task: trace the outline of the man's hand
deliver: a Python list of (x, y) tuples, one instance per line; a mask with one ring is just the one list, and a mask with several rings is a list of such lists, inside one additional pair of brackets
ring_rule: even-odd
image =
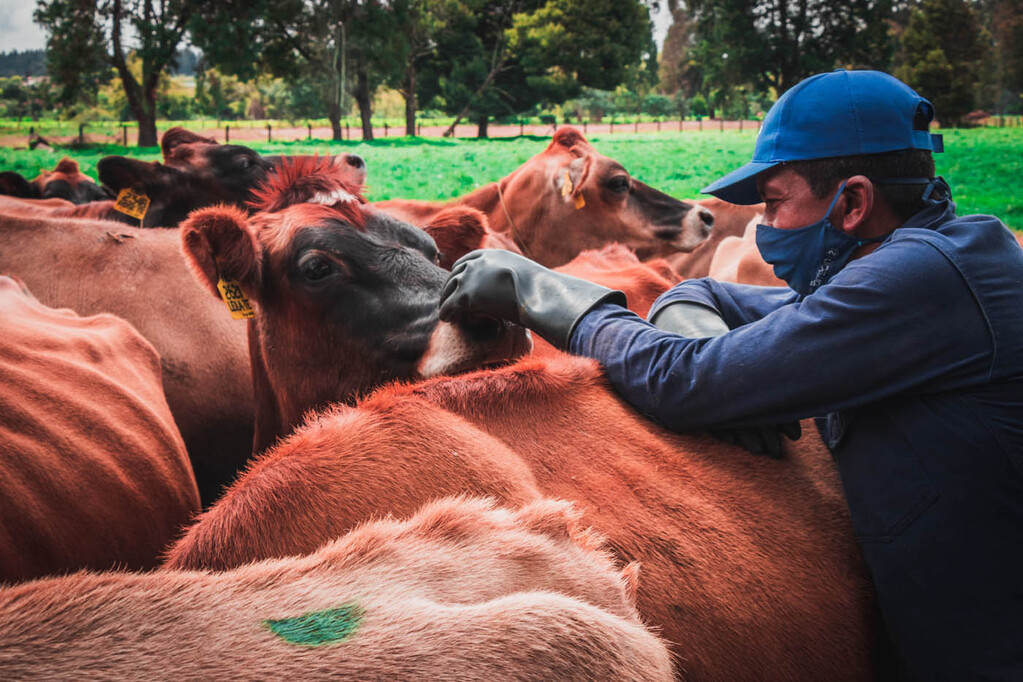
[[(714, 310), (697, 303), (681, 301), (663, 306), (656, 310), (650, 318), (651, 324), (663, 330), (692, 338), (702, 338), (719, 336), (729, 331), (728, 326)], [(712, 429), (712, 433), (721, 440), (743, 447), (754, 454), (765, 454), (774, 458), (783, 457), (782, 435), (794, 441), (801, 437), (801, 427), (798, 421), (783, 424), (731, 429)]]
[(592, 308), (605, 301), (625, 305), (626, 301), (623, 293), (571, 276), (555, 272), (524, 257), (504, 250), (478, 250), (465, 255), (455, 263), (441, 294), (440, 318), (447, 322), (462, 317), (483, 316), (500, 318), (520, 324), (535, 331), (558, 348), (566, 349), (577, 322)]

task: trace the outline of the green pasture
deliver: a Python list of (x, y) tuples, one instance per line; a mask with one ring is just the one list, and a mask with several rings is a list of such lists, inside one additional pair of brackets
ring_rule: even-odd
[[(527, 137), (484, 140), (388, 138), (371, 142), (309, 142), (249, 143), (260, 152), (294, 154), (356, 152), (366, 159), (369, 173), (367, 197), (371, 200), (394, 198), (441, 200), (456, 197), (504, 176), (544, 148), (548, 138)], [(594, 135), (589, 138), (600, 152), (620, 161), (636, 178), (681, 199), (699, 197), (699, 188), (750, 159), (755, 137), (754, 131), (694, 131), (669, 133)], [(1023, 229), (1023, 188), (1018, 179), (1023, 176), (1023, 128), (982, 128), (969, 130), (944, 130), (946, 153), (936, 155), (937, 172), (951, 184), (960, 215), (982, 213), (994, 214), (1016, 229)], [(105, 155), (123, 154), (146, 160), (159, 160), (159, 149), (143, 150), (110, 145), (73, 150), (16, 150), (0, 147), (0, 170), (15, 170), (31, 178), (42, 168), (52, 168), (64, 154), (77, 159), (85, 172), (95, 177), (96, 162)]]

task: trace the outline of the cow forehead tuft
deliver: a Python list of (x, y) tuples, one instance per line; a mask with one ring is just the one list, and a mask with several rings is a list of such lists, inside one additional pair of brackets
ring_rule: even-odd
[(275, 212), (294, 205), (311, 203), (330, 204), (346, 214), (346, 218), (354, 218), (353, 224), (361, 225), (361, 211), (346, 210), (346, 205), (363, 204), (362, 185), (350, 179), (343, 168), (335, 164), (331, 157), (284, 157), (254, 192), (254, 200), (250, 203), (256, 209), (265, 212)]

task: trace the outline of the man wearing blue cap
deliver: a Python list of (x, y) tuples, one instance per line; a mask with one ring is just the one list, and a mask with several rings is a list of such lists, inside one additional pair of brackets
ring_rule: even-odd
[(778, 425), (813, 416), (838, 465), (859, 543), (876, 585), (886, 626), (903, 676), (922, 679), (1023, 679), (1023, 251), (1003, 224), (992, 216), (956, 216), (947, 184), (934, 176), (933, 152), (941, 151), (940, 139), (929, 132), (933, 106), (896, 78), (874, 71), (837, 71), (808, 78), (784, 94), (768, 113), (749, 163), (703, 190), (735, 204), (765, 202), (764, 223), (757, 228), (757, 247), (790, 289), (755, 287), (703, 279), (684, 282), (659, 297), (646, 322), (624, 308), (624, 294), (548, 270), (518, 255), (499, 251), (476, 251), (457, 262), (442, 295), (441, 318), (489, 314), (521, 323), (561, 348), (602, 361), (612, 385), (641, 412), (672, 430), (717, 429), (741, 435), (748, 447), (779, 451)]

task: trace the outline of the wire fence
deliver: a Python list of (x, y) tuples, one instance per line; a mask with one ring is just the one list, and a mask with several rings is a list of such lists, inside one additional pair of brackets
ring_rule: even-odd
[[(129, 146), (137, 146), (138, 128), (134, 123), (98, 122), (70, 125), (63, 123), (27, 123), (0, 127), (0, 146), (9, 147), (35, 146), (41, 142), (53, 145), (98, 144)], [(300, 125), (285, 121), (181, 121), (157, 123), (158, 136), (171, 127), (180, 126), (221, 142), (283, 142), (307, 141), (316, 142), (334, 139), (333, 129), (322, 121), (310, 122)], [(761, 123), (757, 120), (683, 119), (652, 118), (623, 121), (606, 118), (598, 122), (586, 120), (564, 124), (574, 126), (588, 135), (668, 132), (737, 131), (758, 131)], [(559, 127), (558, 123), (524, 121), (517, 123), (489, 123), (487, 137), (504, 138), (529, 135), (536, 136), (551, 136)], [(406, 126), (383, 121), (372, 123), (372, 140), (406, 136)], [(429, 122), (417, 124), (415, 133), (418, 137), (441, 138), (451, 125)], [(340, 129), (342, 141), (359, 142), (365, 140), (361, 124), (345, 120)], [(474, 123), (455, 127), (453, 138), (477, 138), (478, 128)]]
[[(20, 122), (0, 125), (0, 147), (32, 147), (42, 142), (60, 146), (95, 144), (137, 146), (138, 129), (135, 123), (96, 122), (75, 124), (55, 122)], [(323, 121), (310, 121), (303, 124), (274, 120), (204, 121), (203, 120), (159, 122), (157, 128), (158, 136), (171, 127), (181, 126), (222, 142), (320, 142), (334, 139), (332, 127)], [(678, 118), (674, 119), (646, 117), (641, 119), (619, 121), (606, 118), (600, 121), (585, 120), (563, 124), (581, 129), (585, 134), (604, 135), (639, 133), (725, 131), (758, 131), (762, 121), (751, 119)], [(531, 121), (492, 123), (487, 128), (487, 137), (504, 138), (527, 135), (550, 136), (559, 128), (557, 123)], [(372, 123), (373, 140), (406, 136), (406, 126), (388, 121)], [(978, 127), (1023, 127), (1023, 116), (991, 116), (975, 122)], [(418, 137), (441, 138), (448, 129), (450, 124), (430, 120), (417, 124), (415, 133)], [(341, 127), (341, 141), (360, 142), (364, 140), (363, 129), (359, 122), (343, 121)], [(479, 130), (474, 123), (456, 126), (453, 138), (476, 138)]]

